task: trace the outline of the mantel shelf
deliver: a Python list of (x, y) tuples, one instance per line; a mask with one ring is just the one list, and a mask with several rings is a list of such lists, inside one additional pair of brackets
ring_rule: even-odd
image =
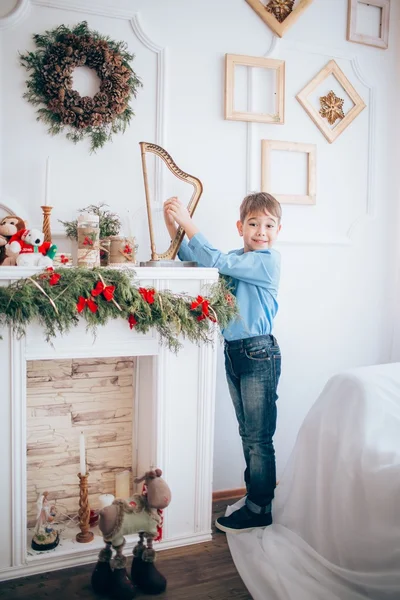
[[(218, 270), (214, 268), (192, 267), (138, 267), (140, 266), (128, 267), (122, 266), (120, 267), (111, 267), (121, 270), (135, 273), (135, 280), (146, 281), (152, 281), (157, 280), (161, 281), (178, 280), (218, 280)], [(10, 281), (30, 277), (40, 272), (44, 269), (37, 267), (26, 268), (24, 267), (0, 267), (0, 281)], [(69, 267), (61, 267), (60, 269), (66, 269)], [(105, 270), (110, 267), (104, 267)]]

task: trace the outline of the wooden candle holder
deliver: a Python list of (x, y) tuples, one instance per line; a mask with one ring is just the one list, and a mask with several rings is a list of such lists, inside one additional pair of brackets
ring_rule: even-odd
[(43, 214), (43, 221), (42, 230), (44, 234), (44, 241), (51, 242), (51, 228), (50, 215), (53, 207), (52, 206), (44, 205), (45, 206), (41, 206), (41, 207)]
[(79, 481), (80, 479), (79, 488), (80, 493), (79, 498), (79, 527), (81, 531), (76, 535), (76, 541), (82, 543), (86, 543), (91, 542), (94, 538), (94, 534), (89, 530), (90, 510), (88, 498), (88, 479), (89, 473), (82, 475), (78, 473)]

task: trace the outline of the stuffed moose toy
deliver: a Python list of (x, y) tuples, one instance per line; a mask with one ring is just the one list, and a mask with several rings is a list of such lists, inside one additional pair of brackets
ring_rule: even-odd
[[(97, 593), (107, 594), (115, 600), (130, 600), (135, 597), (135, 587), (148, 594), (160, 594), (166, 589), (167, 581), (155, 566), (156, 554), (153, 548), (153, 541), (162, 526), (162, 518), (159, 512), (170, 504), (171, 493), (167, 484), (161, 477), (162, 473), (160, 469), (146, 472), (143, 477), (134, 479), (135, 483), (145, 482), (143, 494), (134, 494), (128, 501), (117, 499), (110, 505), (101, 510), (99, 514), (99, 526), (106, 547), (100, 551), (98, 560), (91, 579), (93, 589)], [(131, 577), (129, 578), (126, 571), (126, 557), (122, 554), (125, 543), (125, 534), (139, 533), (139, 540), (133, 551), (133, 559), (131, 569)], [(116, 553), (112, 560), (112, 548)]]

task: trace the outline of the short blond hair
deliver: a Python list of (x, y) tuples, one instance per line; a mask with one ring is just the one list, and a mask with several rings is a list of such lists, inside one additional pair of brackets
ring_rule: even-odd
[(243, 223), (248, 214), (255, 213), (264, 213), (267, 211), (278, 219), (279, 224), (282, 216), (282, 211), (280, 203), (270, 194), (265, 192), (258, 192), (256, 193), (252, 193), (245, 197), (240, 206), (240, 221)]

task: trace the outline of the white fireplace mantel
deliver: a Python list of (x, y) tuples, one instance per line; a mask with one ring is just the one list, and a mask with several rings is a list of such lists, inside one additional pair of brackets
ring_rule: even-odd
[[(141, 474), (151, 466), (160, 466), (172, 492), (172, 501), (164, 516), (164, 536), (157, 548), (163, 549), (211, 540), (211, 502), (217, 331), (211, 343), (199, 346), (182, 339), (183, 347), (176, 356), (159, 342), (155, 329), (143, 334), (131, 330), (124, 322), (116, 320), (98, 329), (96, 337), (86, 331), (84, 320), (69, 333), (55, 338), (52, 345), (46, 342), (40, 324), (29, 325), (25, 338), (17, 339), (7, 327), (0, 330), (2, 398), (0, 405), (0, 432), (3, 453), (0, 463), (0, 474), (3, 492), (0, 496), (0, 536), (2, 540), (0, 551), (0, 580), (8, 579), (96, 561), (102, 542), (100, 535), (90, 544), (67, 543), (48, 553), (34, 553), (28, 557), (26, 503), (26, 361), (64, 358), (137, 357), (136, 398), (135, 406), (137, 429), (134, 433), (137, 471)], [(161, 290), (168, 289), (177, 293), (185, 292), (193, 296), (207, 293), (207, 287), (218, 279), (217, 269), (191, 268), (139, 268), (135, 269), (138, 284)], [(0, 267), (0, 285), (6, 285), (18, 279), (30, 276), (38, 270), (31, 269)], [(132, 547), (136, 539), (128, 537), (127, 548)]]

